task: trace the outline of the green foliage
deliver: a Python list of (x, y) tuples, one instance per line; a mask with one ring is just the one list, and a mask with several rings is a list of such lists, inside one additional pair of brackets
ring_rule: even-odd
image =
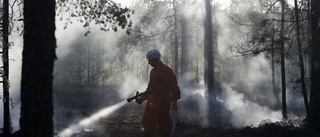
[(130, 19), (131, 14), (135, 12), (127, 8), (123, 8), (116, 3), (110, 0), (76, 0), (78, 1), (70, 0), (58, 0), (56, 9), (57, 13), (57, 16), (60, 16), (60, 20), (63, 20), (64, 14), (67, 14), (67, 20), (64, 28), (66, 29), (69, 24), (72, 24), (71, 18), (77, 18), (77, 21), (84, 24), (83, 27), (87, 28), (86, 36), (90, 33), (90, 23), (92, 22), (101, 27), (100, 30), (104, 31), (108, 31), (110, 30), (117, 31), (119, 27), (127, 30), (127, 34), (130, 34), (131, 29), (132, 25), (132, 21)]

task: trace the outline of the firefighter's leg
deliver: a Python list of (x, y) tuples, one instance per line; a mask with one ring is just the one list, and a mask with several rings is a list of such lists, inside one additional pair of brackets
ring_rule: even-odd
[(144, 125), (143, 137), (153, 137), (154, 132), (155, 128), (155, 125), (157, 124), (152, 124), (148, 125)]
[(170, 137), (171, 131), (172, 126), (171, 125), (170, 116), (165, 116), (167, 117), (163, 117), (160, 121), (159, 119), (159, 125), (161, 137)]
[(170, 112), (169, 114), (170, 110), (170, 102), (167, 102), (169, 103), (162, 104), (158, 119), (159, 123), (159, 125), (161, 137), (170, 137), (172, 127), (171, 125)]
[(143, 133), (143, 137), (152, 137), (154, 133), (155, 128), (157, 124), (156, 108), (155, 110), (154, 106), (148, 105), (149, 102), (148, 101), (146, 108), (145, 113), (143, 117), (143, 125), (144, 129)]

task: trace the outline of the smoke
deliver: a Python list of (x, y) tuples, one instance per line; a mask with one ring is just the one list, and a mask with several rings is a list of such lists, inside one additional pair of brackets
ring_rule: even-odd
[(21, 74), (21, 70), (22, 62), (21, 64), (22, 56), (21, 58), (22, 50), (22, 41), (21, 37), (18, 37), (13, 40), (15, 42), (15, 46), (10, 49), (10, 51), (9, 55), (11, 59), (9, 62), (9, 67), (10, 87), (9, 92), (12, 103), (11, 101), (10, 105), (10, 109), (12, 128), (14, 132), (19, 129), (20, 108), (21, 103), (20, 100), (20, 90)]
[[(19, 32), (13, 31), (9, 37), (9, 43), (11, 44), (9, 48), (9, 92), (10, 100), (9, 105), (12, 128), (13, 132), (19, 129), (20, 108), (20, 86), (21, 76), (22, 56), (22, 46), (23, 48), (22, 40), (22, 36), (19, 36)], [(1, 104), (0, 107), (0, 127), (3, 126), (3, 104)], [(1, 95), (1, 99), (2, 101), (2, 96), (3, 90), (2, 85), (0, 91)], [(1, 57), (0, 66), (3, 66), (2, 62), (2, 58)], [(2, 82), (2, 78), (1, 76), (1, 80)]]
[[(281, 107), (281, 95), (280, 86), (281, 88), (280, 69), (277, 65), (275, 69), (276, 77), (275, 76), (276, 86), (276, 92), (273, 92), (272, 83), (270, 59), (266, 58), (266, 54), (261, 53), (261, 54), (251, 58), (233, 56), (238, 54), (230, 50), (230, 46), (239, 44), (244, 40), (243, 37), (248, 32), (246, 28), (242, 28), (233, 24), (230, 19), (230, 13), (244, 15), (254, 9), (258, 9), (261, 11), (258, 1), (250, 1), (246, 2), (241, 2), (241, 5), (222, 6), (214, 9), (215, 15), (213, 22), (217, 24), (218, 32), (213, 34), (218, 34), (218, 43), (216, 59), (218, 63), (215, 64), (215, 79), (219, 84), (215, 85), (217, 87), (218, 97), (208, 97), (204, 87), (201, 83), (196, 87), (192, 87), (188, 86), (183, 83), (180, 83), (183, 97), (180, 104), (184, 110), (180, 112), (181, 119), (197, 123), (199, 122), (205, 125), (215, 125), (219, 120), (228, 122), (235, 127), (242, 127), (250, 125), (255, 126), (265, 122), (271, 122), (282, 121)], [(299, 95), (293, 92), (292, 86), (288, 86), (286, 91), (287, 95), (287, 104), (290, 117), (294, 117), (299, 116), (304, 117), (305, 115), (303, 103), (303, 98)], [(195, 27), (191, 27), (188, 31), (192, 34), (199, 34), (201, 40), (203, 32), (196, 32)], [(192, 12), (187, 13), (185, 17), (192, 17), (191, 13), (196, 11), (197, 3), (194, 8), (188, 7)], [(217, 119), (210, 120), (214, 112), (222, 114)], [(195, 50), (192, 50), (190, 54), (195, 55)], [(207, 121), (202, 119), (206, 114)], [(190, 38), (191, 39), (195, 39), (194, 35)], [(234, 9), (232, 7), (234, 6), (239, 6)], [(237, 32), (241, 29), (242, 33)], [(195, 21), (196, 17), (191, 19)], [(208, 105), (213, 105), (213, 107), (209, 107)], [(222, 87), (219, 89), (219, 85)], [(214, 110), (208, 110), (209, 108)]]
[[(58, 131), (65, 129), (60, 135), (66, 136), (78, 131), (81, 131), (89, 123), (93, 125), (95, 120), (103, 115), (106, 115), (112, 111), (99, 112), (93, 116), (83, 120), (83, 118), (104, 107), (118, 102), (123, 99), (133, 96), (136, 91), (144, 91), (146, 88), (146, 80), (148, 79), (145, 74), (147, 73), (147, 61), (145, 58), (145, 54), (146, 50), (137, 50), (136, 46), (125, 42), (128, 41), (126, 32), (120, 29), (116, 32), (111, 31), (105, 32), (101, 31), (99, 26), (95, 26), (94, 24), (90, 24), (90, 35), (84, 36), (87, 28), (83, 28), (83, 24), (79, 23), (75, 19), (71, 19), (74, 24), (69, 24), (67, 28), (63, 30), (64, 24), (64, 20), (61, 21), (57, 20), (56, 23), (57, 28), (56, 32), (57, 44), (57, 53), (58, 59), (55, 64), (54, 81), (55, 108), (54, 121), (55, 130)], [(87, 63), (89, 57), (91, 57), (90, 63), (99, 68), (91, 68), (90, 80), (72, 81), (77, 79), (68, 80), (69, 76), (74, 77), (69, 73), (77, 73), (74, 67), (69, 67), (75, 64), (69, 64), (76, 62), (76, 66), (80, 64), (78, 62)], [(139, 21), (140, 10), (135, 10), (135, 14), (131, 18), (134, 24)], [(79, 66), (84, 70), (81, 76), (83, 77), (87, 75), (85, 68), (88, 64)], [(86, 52), (90, 50), (92, 54), (88, 57)], [(90, 81), (97, 86), (93, 86), (87, 83)], [(78, 123), (76, 124), (70, 126), (70, 123)], [(81, 120), (80, 123), (76, 122)], [(78, 51), (84, 51), (84, 53)]]
[(257, 126), (264, 120), (266, 120), (272, 122), (281, 121), (282, 119), (282, 115), (281, 111), (275, 111), (271, 109), (267, 106), (261, 106), (254, 102), (245, 99), (245, 94), (240, 93), (234, 90), (228, 85), (224, 84), (223, 87), (223, 95), (224, 105), (226, 109), (230, 111), (232, 115), (230, 121), (234, 127), (242, 127), (248, 125)]
[(124, 78), (124, 82), (122, 83), (120, 87), (119, 92), (121, 98), (127, 98), (131, 96), (134, 96), (135, 94), (135, 92), (144, 92), (147, 86), (147, 82), (145, 81), (143, 81), (138, 78), (131, 75), (129, 75)]
[[(147, 86), (149, 72), (151, 68), (145, 59), (145, 54), (149, 48), (156, 47), (162, 52), (164, 62), (173, 67), (173, 61), (169, 59), (172, 55), (172, 43), (159, 38), (154, 40), (150, 37), (159, 33), (168, 22), (158, 21), (166, 16), (158, 13), (149, 17), (158, 18), (148, 26), (141, 26), (134, 28), (133, 37), (140, 33), (144, 36), (135, 44), (124, 42), (128, 40), (124, 30), (119, 29), (118, 32), (102, 32), (99, 27), (91, 24), (91, 32), (88, 36), (84, 36), (86, 30), (81, 23), (71, 20), (75, 23), (68, 25), (67, 29), (63, 29), (65, 22), (57, 17), (56, 22), (57, 29), (55, 34), (57, 39), (57, 54), (58, 58), (56, 65), (68, 59), (70, 54), (80, 54), (75, 51), (81, 45), (90, 46), (94, 50), (102, 51), (105, 53), (99, 56), (103, 63), (103, 68), (111, 68), (111, 72), (106, 72), (102, 78), (97, 80), (101, 82), (103, 77), (107, 79), (105, 83), (100, 82), (108, 86), (97, 89), (85, 87), (74, 87), (74, 89), (70, 89), (63, 86), (63, 82), (61, 87), (54, 87), (55, 94), (62, 98), (55, 98), (55, 116), (54, 118), (56, 130), (60, 128), (64, 128), (74, 121), (83, 118), (78, 107), (92, 105), (98, 108), (85, 108), (94, 110), (113, 103), (117, 103), (118, 99), (123, 99), (134, 95), (136, 91), (144, 91)], [(224, 107), (220, 109), (224, 120), (228, 120), (234, 127), (241, 127), (249, 125), (258, 126), (260, 122), (265, 120), (274, 122), (283, 120), (279, 108), (270, 107), (277, 103), (275, 96), (279, 98), (281, 94), (272, 95), (271, 80), (269, 66), (269, 61), (262, 55), (259, 56), (252, 60), (247, 61), (247, 67), (244, 63), (243, 58), (229, 58), (233, 55), (229, 49), (229, 45), (236, 44), (242, 39), (234, 32), (228, 16), (229, 10), (224, 4), (221, 9), (215, 9), (216, 14), (214, 22), (219, 25), (218, 40), (218, 45), (217, 49), (220, 56), (216, 58), (223, 63), (215, 65), (217, 70), (221, 72), (215, 75), (216, 79), (223, 80), (223, 84), (219, 90), (220, 95), (213, 99)], [(204, 116), (208, 117), (208, 100), (203, 81), (203, 77), (199, 76), (200, 81), (197, 85), (181, 83), (179, 84), (182, 92), (182, 97), (179, 103), (179, 119), (183, 121), (186, 116), (190, 120), (199, 121)], [(11, 117), (14, 130), (19, 129), (20, 101), (20, 90), (22, 50), (22, 37), (18, 36), (11, 36), (12, 40), (15, 44), (10, 50), (10, 95), (13, 105), (11, 109)], [(185, 11), (185, 17), (189, 20), (191, 25), (188, 31), (191, 34), (188, 38), (194, 40), (189, 42), (195, 45), (189, 53), (194, 57), (196, 53), (200, 53), (199, 64), (199, 75), (203, 75), (202, 63), (203, 65), (202, 48), (203, 30), (200, 26), (198, 31), (193, 25), (198, 25), (193, 23), (200, 22), (203, 15), (203, 8), (202, 1), (196, 2), (189, 0), (189, 6), (184, 9), (178, 9)], [(287, 90), (288, 104), (289, 112), (295, 114), (301, 112), (300, 116), (304, 116), (302, 102), (302, 98), (292, 93), (290, 86)], [(137, 26), (146, 14), (151, 11), (147, 10), (148, 3), (140, 3), (140, 6), (134, 7), (135, 13), (131, 18), (133, 22), (133, 26)], [(63, 132), (67, 134), (81, 130), (86, 126), (94, 123), (101, 116), (99, 112), (98, 114), (70, 127)], [(70, 64), (66, 63), (59, 69), (55, 68), (55, 84), (61, 82), (56, 79), (62, 78), (67, 79), (64, 74), (69, 73), (66, 69)], [(244, 13), (253, 6), (251, 2), (245, 2), (250, 4), (237, 9), (237, 13)], [(0, 104), (0, 121), (2, 125), (3, 106)], [(130, 5), (126, 0), (120, 0), (124, 6)], [(84, 92), (96, 93), (95, 95), (81, 94)], [(215, 1), (221, 4), (229, 3), (226, 1)], [(196, 35), (197, 33), (199, 41), (195, 43)], [(112, 111), (109, 110), (102, 114), (106, 115)], [(196, 78), (195, 74), (189, 74), (192, 78)], [(74, 119), (65, 120), (71, 115)], [(163, 35), (163, 37), (173, 37), (168, 35)], [(148, 37), (151, 42), (145, 42)], [(129, 36), (130, 40), (137, 40)], [(240, 65), (240, 68), (231, 69)], [(164, 10), (158, 10), (165, 14)], [(60, 105), (63, 103), (69, 106)], [(201, 123), (208, 124), (208, 121)], [(232, 64), (227, 67), (227, 63)], [(279, 78), (276, 83), (280, 83)], [(124, 104), (116, 105), (119, 107)], [(78, 95), (76, 99), (74, 94)], [(56, 102), (61, 100), (65, 102)], [(91, 101), (92, 104), (86, 104)]]

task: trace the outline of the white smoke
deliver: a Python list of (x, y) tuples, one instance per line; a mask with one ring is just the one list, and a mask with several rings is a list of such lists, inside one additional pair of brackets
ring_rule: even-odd
[(281, 111), (275, 111), (271, 109), (267, 106), (261, 106), (256, 103), (253, 102), (245, 99), (245, 95), (234, 90), (228, 85), (224, 84), (223, 87), (223, 92), (224, 104), (225, 108), (231, 112), (232, 116), (230, 121), (234, 127), (242, 127), (247, 125), (258, 126), (262, 120), (268, 120), (272, 122), (281, 121), (282, 119), (282, 115)]
[[(9, 48), (9, 86), (10, 86), (9, 90), (9, 94), (10, 100), (9, 105), (11, 121), (13, 131), (15, 131), (19, 129), (20, 108), (20, 88), (21, 76), (22, 56), (22, 49), (23, 45), (22, 36), (19, 36), (19, 32), (17, 32), (13, 31), (9, 37), (9, 41), (11, 44)], [(2, 127), (3, 123), (3, 105), (4, 104), (0, 105), (0, 127)], [(2, 98), (3, 89), (1, 84), (0, 92)], [(2, 58), (1, 57), (0, 66), (3, 66), (2, 62)], [(1, 80), (2, 82), (2, 78), (1, 76)]]
[(125, 77), (123, 83), (122, 83), (120, 88), (119, 90), (119, 94), (121, 98), (127, 98), (133, 96), (134, 96), (137, 91), (140, 92), (140, 93), (145, 91), (147, 87), (147, 85), (146, 81), (142, 81), (138, 78), (135, 77), (131, 75), (129, 75)]

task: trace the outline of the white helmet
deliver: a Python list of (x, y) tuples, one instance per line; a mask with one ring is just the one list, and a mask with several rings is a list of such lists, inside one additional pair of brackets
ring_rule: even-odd
[(157, 58), (160, 59), (161, 57), (161, 55), (159, 51), (155, 48), (154, 48), (150, 50), (149, 50), (147, 54), (146, 53), (146, 57), (148, 60)]

